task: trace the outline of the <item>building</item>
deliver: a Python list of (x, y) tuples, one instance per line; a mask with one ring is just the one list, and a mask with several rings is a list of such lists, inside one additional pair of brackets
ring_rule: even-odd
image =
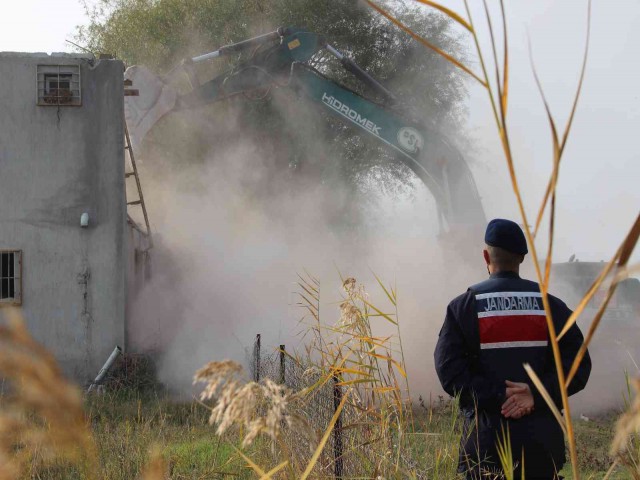
[(0, 72), (4, 85), (0, 100), (0, 306), (20, 305), (31, 334), (55, 354), (65, 372), (80, 382), (87, 382), (94, 376), (116, 345), (126, 347), (126, 321), (127, 297), (135, 283), (136, 259), (147, 258), (143, 230), (130, 221), (127, 213), (123, 105), (123, 65), (121, 61), (74, 54), (6, 53), (0, 53)]
[[(566, 301), (570, 308), (575, 308), (606, 266), (605, 262), (590, 262), (573, 261), (562, 263), (557, 263), (552, 265), (552, 291)], [(624, 279), (618, 284), (617, 289), (609, 302), (605, 315), (608, 321), (617, 327), (626, 323), (634, 326), (640, 313), (640, 281), (636, 278), (630, 277)], [(590, 320), (596, 313), (604, 299), (610, 282), (610, 277), (603, 284), (586, 307), (584, 316)]]
[[(610, 300), (589, 347), (592, 363), (591, 375), (586, 389), (572, 398), (572, 411), (589, 414), (599, 414), (611, 409), (620, 407), (627, 387), (625, 378), (626, 372), (635, 372), (640, 358), (640, 332), (637, 326), (640, 315), (640, 282), (637, 278), (629, 277), (621, 281)], [(571, 309), (575, 309), (606, 266), (606, 262), (592, 262), (571, 261), (552, 265), (550, 292), (564, 300)], [(611, 281), (610, 276), (595, 294), (577, 321), (585, 337), (605, 298)]]

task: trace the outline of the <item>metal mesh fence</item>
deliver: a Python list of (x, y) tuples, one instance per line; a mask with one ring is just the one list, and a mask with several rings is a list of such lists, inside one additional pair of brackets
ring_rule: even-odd
[[(358, 406), (357, 398), (352, 396), (346, 402), (317, 464), (317, 473), (326, 478), (352, 478), (361, 475), (365, 464), (374, 465), (381, 459), (376, 459), (376, 453), (381, 450), (379, 431), (366, 421), (366, 417)], [(312, 391), (306, 400), (296, 405), (294, 413), (305, 421), (315, 433), (316, 438), (306, 438), (303, 432), (292, 429), (287, 430), (284, 439), (294, 459), (304, 462), (308, 461), (319, 440), (327, 429), (342, 399), (344, 387), (338, 385), (339, 381), (335, 377)], [(316, 367), (303, 365), (286, 354), (285, 345), (267, 352), (259, 335), (255, 339), (249, 362), (251, 375), (256, 382), (268, 378), (297, 392), (315, 384), (326, 376), (326, 372), (320, 372)]]

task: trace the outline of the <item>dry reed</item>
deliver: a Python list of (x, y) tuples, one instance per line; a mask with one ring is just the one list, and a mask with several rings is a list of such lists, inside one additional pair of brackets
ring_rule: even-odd
[(193, 383), (204, 383), (205, 387), (199, 398), (203, 401), (215, 399), (215, 405), (211, 410), (209, 423), (217, 426), (216, 434), (222, 435), (233, 425), (241, 425), (246, 432), (242, 444), (243, 448), (249, 446), (259, 434), (265, 434), (275, 442), (280, 438), (283, 425), (312, 437), (311, 431), (304, 419), (294, 414), (289, 413), (291, 402), (296, 398), (290, 389), (267, 378), (262, 382), (244, 382), (239, 377), (243, 371), (242, 366), (234, 362), (228, 361), (211, 362), (196, 372)]
[[(407, 453), (411, 414), (407, 406), (409, 395), (400, 335), (381, 337), (373, 335), (372, 322), (381, 319), (400, 328), (396, 313), (387, 313), (372, 305), (363, 288), (353, 279), (344, 280), (345, 297), (340, 305), (340, 321), (328, 327), (320, 322), (320, 287), (317, 279), (301, 277), (301, 304), (311, 316), (310, 337), (303, 354), (291, 357), (306, 374), (307, 386), (295, 392), (268, 379), (261, 383), (241, 381), (239, 366), (230, 362), (212, 362), (196, 373), (195, 381), (205, 383), (202, 399), (216, 401), (209, 420), (217, 425), (217, 433), (223, 434), (234, 424), (246, 429), (242, 445), (248, 445), (261, 434), (266, 435), (286, 459), (267, 472), (240, 451), (248, 465), (262, 478), (270, 478), (279, 473), (295, 478), (330, 476), (335, 459), (323, 454), (332, 432), (341, 416), (348, 421), (340, 429), (356, 431), (353, 442), (346, 445), (346, 451), (357, 459), (358, 474), (376, 478), (415, 478), (420, 476)], [(492, 110), (541, 288), (565, 416), (557, 412), (557, 418), (567, 436), (574, 479), (580, 478), (575, 437), (568, 400), (568, 385), (596, 332), (603, 314), (619, 282), (633, 267), (627, 266), (640, 234), (640, 215), (563, 329), (557, 334), (553, 325), (547, 297), (553, 252), (557, 187), (562, 159), (576, 110), (586, 69), (589, 29), (580, 74), (569, 118), (563, 130), (559, 129), (536, 77), (547, 114), (553, 143), (552, 171), (533, 228), (528, 220), (516, 174), (508, 127), (509, 65), (507, 28), (503, 2), (500, 1), (503, 58), (499, 62), (492, 20), (485, 1), (485, 11), (491, 39), (491, 53), (484, 52), (466, 0), (467, 18), (431, 0), (418, 0), (448, 16), (472, 35), (482, 72), (476, 72), (414, 32), (386, 10), (371, 0), (364, 0), (367, 4), (422, 44), (465, 72), (486, 89)], [(8, 311), (9, 325), (0, 326), (0, 373), (8, 384), (0, 413), (0, 478), (15, 478), (26, 471), (34, 460), (45, 463), (57, 459), (76, 464), (92, 478), (100, 478), (94, 442), (86, 424), (79, 390), (63, 377), (53, 357), (30, 338), (16, 311)], [(607, 278), (611, 278), (606, 295), (588, 330), (584, 345), (568, 373), (562, 370), (558, 342)], [(640, 399), (620, 418), (611, 453), (638, 478), (637, 463), (630, 450), (640, 425)], [(342, 399), (320, 433), (312, 430), (305, 407), (332, 382), (344, 392)], [(542, 270), (534, 241), (546, 212), (549, 218), (548, 254)], [(163, 478), (166, 468), (157, 455), (143, 475), (145, 479)], [(315, 448), (295, 449), (293, 443), (307, 428)], [(379, 283), (395, 310), (397, 301), (395, 291)], [(491, 86), (488, 57), (494, 62), (495, 88)]]
[(144, 468), (140, 476), (140, 480), (162, 480), (166, 478), (168, 469), (166, 460), (158, 449), (154, 449), (151, 453), (149, 462)]
[[(65, 378), (53, 355), (29, 335), (19, 309), (2, 309), (7, 323), (0, 325), (0, 376), (3, 380), (0, 401), (0, 480), (14, 480), (18, 478), (42, 478), (42, 473), (51, 468), (57, 471), (61, 469), (75, 478), (101, 479), (106, 478), (99, 462), (96, 446), (85, 415), (82, 394), (78, 387)], [(143, 475), (143, 480), (160, 480), (165, 478), (166, 466), (157, 451)]]
[(635, 393), (635, 397), (633, 401), (629, 398), (627, 411), (619, 418), (616, 425), (615, 434), (611, 446), (610, 453), (617, 463), (624, 466), (631, 474), (635, 480), (640, 479), (640, 377), (632, 382)]
[[(486, 91), (493, 114), (514, 192), (540, 286), (544, 308), (546, 313), (548, 330), (558, 379), (564, 412), (563, 417), (548, 396), (544, 396), (551, 408), (556, 410), (556, 416), (566, 435), (568, 443), (574, 480), (580, 480), (577, 448), (569, 401), (568, 387), (580, 364), (597, 330), (605, 310), (620, 280), (637, 267), (628, 268), (628, 262), (640, 235), (640, 214), (636, 219), (628, 234), (624, 238), (620, 247), (603, 269), (601, 274), (596, 280), (559, 334), (555, 330), (547, 296), (552, 263), (555, 225), (556, 193), (561, 163), (578, 104), (585, 74), (588, 55), (591, 17), (591, 4), (589, 0), (586, 40), (579, 80), (573, 97), (570, 114), (563, 130), (559, 129), (550, 108), (534, 67), (533, 71), (547, 115), (553, 144), (552, 169), (533, 229), (528, 219), (515, 169), (514, 159), (508, 127), (509, 65), (509, 47), (504, 1), (500, 0), (502, 46), (503, 53), (502, 62), (498, 58), (497, 42), (491, 15), (486, 0), (483, 0), (491, 47), (489, 54), (481, 48), (480, 41), (467, 0), (465, 0), (466, 18), (438, 3), (430, 0), (416, 0), (426, 5), (435, 8), (464, 28), (471, 34), (482, 73), (477, 73), (467, 66), (414, 32), (391, 13), (371, 0), (364, 0), (368, 5), (426, 47), (435, 52), (477, 81)], [(561, 363), (559, 341), (580, 314), (613, 269), (614, 275), (609, 284), (606, 295), (589, 327), (584, 343), (573, 362), (570, 372), (565, 372)], [(549, 234), (547, 242), (547, 255), (543, 271), (540, 267), (539, 256), (534, 242), (543, 218), (547, 210), (549, 214)], [(494, 88), (490, 81), (488, 57), (492, 57), (495, 77)], [(542, 385), (534, 374), (532, 378), (539, 389)]]
[(53, 356), (30, 337), (18, 310), (11, 309), (4, 312), (8, 322), (0, 327), (0, 376), (5, 380), (0, 416), (0, 478), (17, 478), (34, 465), (48, 465), (58, 460), (76, 466), (85, 473), (98, 471), (95, 445), (85, 420), (81, 393), (77, 387), (64, 378)]
[[(406, 437), (411, 416), (398, 378), (407, 378), (398, 335), (384, 337), (374, 336), (372, 323), (381, 319), (399, 328), (396, 314), (385, 313), (372, 304), (364, 287), (351, 277), (342, 281), (344, 296), (339, 305), (339, 320), (331, 326), (320, 322), (320, 284), (312, 276), (300, 277), (299, 305), (308, 314), (300, 321), (304, 328), (303, 352), (290, 354), (290, 383), (293, 374), (296, 387), (294, 391), (267, 378), (258, 383), (240, 380), (241, 366), (228, 361), (210, 363), (196, 374), (195, 381), (206, 384), (200, 399), (215, 402), (211, 409), (211, 423), (217, 425), (217, 434), (222, 435), (232, 425), (240, 425), (244, 432), (242, 447), (248, 446), (260, 433), (272, 440), (272, 453), (287, 464), (280, 473), (288, 478), (305, 478), (309, 476), (328, 478), (340, 474), (346, 477), (368, 475), (374, 478), (397, 478), (418, 477), (410, 471), (415, 467)], [(261, 475), (267, 475), (266, 469), (257, 470), (258, 462), (246, 456), (248, 466)], [(380, 285), (395, 307), (395, 291)]]

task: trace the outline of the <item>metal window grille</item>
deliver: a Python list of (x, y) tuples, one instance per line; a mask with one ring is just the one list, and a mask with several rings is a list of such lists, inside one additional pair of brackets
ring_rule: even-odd
[(77, 106), (81, 105), (81, 92), (80, 65), (37, 65), (37, 104), (47, 106)]
[(22, 301), (22, 252), (19, 250), (0, 250), (0, 305), (4, 304), (15, 305), (21, 305)]

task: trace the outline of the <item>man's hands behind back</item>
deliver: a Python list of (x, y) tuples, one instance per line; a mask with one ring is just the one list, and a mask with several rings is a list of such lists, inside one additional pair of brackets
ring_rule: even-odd
[(507, 399), (502, 406), (501, 411), (502, 415), (506, 418), (517, 419), (529, 414), (534, 410), (534, 399), (530, 388), (528, 384), (524, 383), (512, 382), (506, 379), (506, 395)]

